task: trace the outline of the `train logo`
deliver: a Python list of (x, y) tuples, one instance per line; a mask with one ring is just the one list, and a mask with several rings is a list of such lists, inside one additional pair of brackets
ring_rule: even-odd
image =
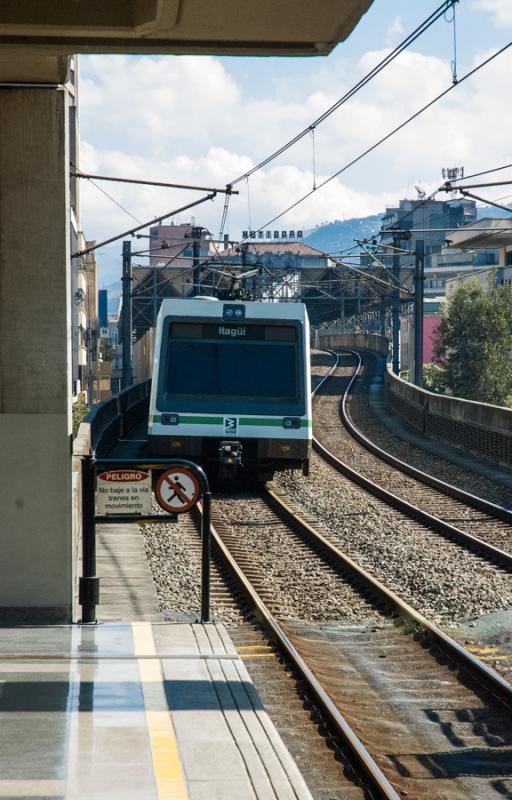
[(235, 417), (224, 417), (224, 435), (236, 435), (238, 430), (238, 419)]

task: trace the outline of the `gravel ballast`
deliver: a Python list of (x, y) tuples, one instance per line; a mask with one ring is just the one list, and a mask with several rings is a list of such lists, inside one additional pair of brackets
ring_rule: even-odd
[(512, 577), (453, 543), (444, 540), (377, 501), (337, 473), (313, 453), (310, 478), (305, 478), (297, 473), (284, 473), (274, 482), (285, 490), (296, 506), (315, 518), (332, 541), (350, 556), (429, 618), (441, 622), (473, 617), (485, 613), (512, 607)]

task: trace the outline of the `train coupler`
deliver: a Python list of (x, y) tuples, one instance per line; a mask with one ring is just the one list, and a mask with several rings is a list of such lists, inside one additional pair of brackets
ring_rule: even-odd
[(220, 468), (220, 474), (222, 478), (235, 477), (238, 468), (242, 466), (242, 454), (243, 448), (240, 441), (225, 440), (220, 442), (218, 453)]

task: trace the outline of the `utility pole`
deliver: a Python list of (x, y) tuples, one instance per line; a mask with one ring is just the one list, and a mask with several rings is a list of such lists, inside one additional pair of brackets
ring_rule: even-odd
[(424, 306), (424, 240), (416, 240), (415, 247), (414, 300), (414, 382), (416, 386), (422, 387), (423, 383), (423, 328)]
[(132, 305), (131, 290), (132, 280), (131, 247), (131, 240), (123, 241), (122, 262), (122, 295), (123, 299), (122, 308), (123, 321), (122, 328), (122, 344), (123, 348), (122, 367), (122, 375), (121, 388), (125, 389), (132, 385), (133, 381), (132, 352)]
[(200, 295), (201, 289), (201, 270), (199, 266), (200, 256), (200, 251), (201, 227), (193, 226), (191, 231), (193, 256), (193, 279), (194, 295)]
[(386, 336), (386, 296), (384, 288), (380, 297), (380, 335), (384, 337)]
[[(400, 346), (400, 287), (399, 283), (400, 277), (400, 255), (396, 249), (393, 254), (392, 275), (393, 280), (392, 295), (392, 366), (394, 374), (399, 375), (400, 369), (400, 354), (399, 350)], [(398, 240), (394, 236), (393, 243), (395, 248), (398, 248)]]
[(343, 333), (345, 326), (345, 293), (344, 288), (340, 288), (340, 329)]

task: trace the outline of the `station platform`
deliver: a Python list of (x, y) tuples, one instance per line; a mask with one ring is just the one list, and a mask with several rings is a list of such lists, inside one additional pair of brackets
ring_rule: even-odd
[(299, 771), (267, 715), (241, 659), (223, 626), (140, 621), (88, 625), (0, 628), (0, 798), (50, 800), (186, 800), (312, 800)]

